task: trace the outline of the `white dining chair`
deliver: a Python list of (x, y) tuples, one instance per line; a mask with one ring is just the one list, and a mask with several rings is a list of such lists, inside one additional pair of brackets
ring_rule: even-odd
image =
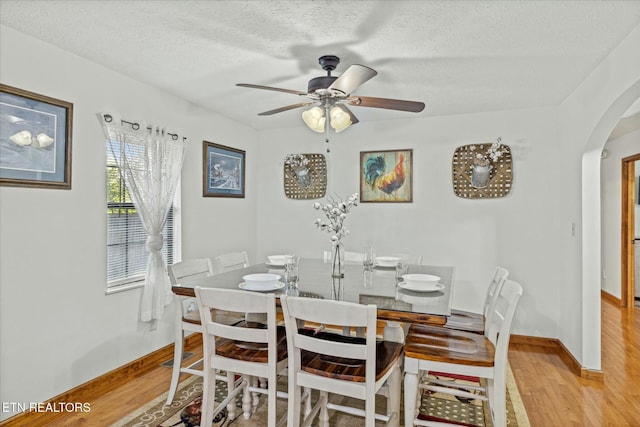
[(422, 255), (418, 255), (403, 253), (392, 253), (391, 256), (400, 258), (400, 263), (405, 264), (419, 265), (422, 264), (422, 259), (423, 259)]
[(249, 261), (248, 256), (246, 252), (242, 251), (243, 252), (236, 252), (226, 253), (216, 256), (213, 260), (213, 269), (216, 275), (217, 274), (229, 271), (235, 270), (249, 266)]
[[(364, 257), (364, 253), (357, 252), (351, 251), (344, 251), (344, 261), (351, 263), (363, 263)], [(326, 250), (323, 254), (323, 259), (325, 263), (330, 262), (332, 255), (331, 251)]]
[[(244, 419), (249, 419), (252, 413), (256, 410), (259, 400), (253, 397), (255, 393), (267, 394), (268, 416), (268, 427), (276, 427), (276, 398), (278, 394), (276, 388), (278, 375), (286, 373), (287, 363), (287, 354), (286, 333), (283, 327), (277, 327), (275, 294), (228, 289), (195, 287), (195, 292), (200, 312), (203, 329), (204, 351), (204, 371), (201, 426), (210, 426), (214, 417), (227, 405), (233, 403), (238, 393), (243, 393), (242, 406)], [(218, 322), (211, 314), (212, 310), (224, 310), (241, 313), (249, 312), (261, 314), (266, 317), (266, 323), (243, 322), (239, 324), (230, 325)], [(216, 392), (216, 371), (227, 371), (229, 387), (227, 397), (214, 407)], [(257, 387), (257, 378), (267, 378), (266, 388)], [(234, 374), (241, 375), (242, 382), (237, 388), (232, 379)]]
[[(171, 404), (175, 396), (181, 373), (202, 376), (202, 370), (195, 367), (202, 361), (202, 358), (185, 367), (182, 366), (184, 351), (184, 338), (185, 332), (201, 332), (200, 316), (196, 304), (195, 298), (182, 297), (174, 293), (175, 315), (175, 326), (174, 355), (172, 371), (172, 377), (166, 403), (167, 405)], [(187, 279), (192, 280), (212, 275), (213, 271), (210, 259), (206, 258), (181, 261), (167, 267), (169, 279), (172, 286), (179, 284), (181, 280)]]
[[(301, 421), (301, 402), (303, 388), (320, 390), (320, 397), (309, 413), (304, 415), (303, 426), (309, 426), (317, 416), (321, 427), (329, 427), (329, 410), (335, 410), (365, 417), (365, 426), (374, 427), (376, 419), (396, 427), (399, 422), (402, 350), (402, 343), (376, 340), (377, 309), (375, 305), (365, 305), (341, 301), (285, 296), (280, 297), (286, 327), (289, 360), (288, 377), (289, 398), (288, 403), (288, 427), (299, 426)], [(307, 321), (314, 325), (330, 324), (345, 327), (360, 327), (366, 330), (364, 338), (342, 335), (316, 329), (301, 328)], [(363, 409), (329, 402), (329, 392), (365, 401)], [(386, 414), (375, 414), (375, 393), (380, 393), (387, 397)]]
[[(416, 425), (426, 426), (442, 424), (420, 419), (419, 410), (420, 390), (428, 390), (466, 398), (487, 400), (494, 427), (506, 427), (506, 378), (507, 358), (513, 317), (523, 291), (521, 284), (507, 279), (499, 292), (493, 307), (487, 316), (487, 324), (484, 335), (434, 326), (414, 324), (409, 328), (405, 344), (404, 357), (405, 427)], [(465, 386), (464, 389), (452, 381), (428, 378), (429, 372), (444, 372), (459, 376), (470, 376), (486, 379), (486, 386)]]
[[(174, 344), (174, 355), (171, 381), (166, 402), (167, 406), (172, 403), (178, 386), (181, 374), (186, 373), (192, 375), (203, 376), (202, 369), (198, 367), (203, 361), (202, 357), (187, 366), (183, 366), (185, 333), (202, 333), (202, 328), (200, 315), (195, 298), (183, 297), (174, 293), (175, 315), (174, 324), (175, 337)], [(173, 286), (185, 281), (193, 281), (213, 275), (212, 265), (209, 258), (200, 258), (181, 261), (167, 267), (171, 285)], [(230, 317), (221, 311), (213, 313), (228, 323), (234, 323), (242, 320), (242, 317)], [(229, 415), (232, 419), (235, 415), (234, 408), (230, 408)], [(226, 377), (219, 376), (219, 379), (226, 381)]]
[(509, 275), (509, 271), (502, 267), (497, 267), (487, 289), (484, 300), (482, 312), (478, 313), (456, 309), (451, 309), (451, 314), (448, 318), (444, 327), (454, 329), (478, 333), (483, 334), (484, 332), (487, 314), (491, 311), (501, 288)]

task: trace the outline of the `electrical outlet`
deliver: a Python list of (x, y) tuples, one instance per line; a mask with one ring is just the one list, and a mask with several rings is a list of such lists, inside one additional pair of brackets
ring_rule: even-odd
[(183, 313), (187, 314), (188, 313), (194, 312), (198, 309), (197, 308), (196, 302), (194, 298), (187, 298), (182, 300), (182, 307)]
[(191, 313), (196, 311), (196, 304), (193, 300), (189, 305), (187, 309), (187, 312)]

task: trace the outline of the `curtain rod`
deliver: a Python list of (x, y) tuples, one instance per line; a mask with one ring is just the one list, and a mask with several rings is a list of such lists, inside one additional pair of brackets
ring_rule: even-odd
[[(121, 124), (125, 123), (131, 125), (131, 127), (135, 130), (139, 130), (140, 128), (140, 124), (136, 122), (131, 122), (121, 119)], [(113, 118), (112, 116), (108, 114), (104, 114), (104, 120), (108, 123), (112, 122)], [(171, 136), (173, 140), (177, 140), (178, 138), (178, 134), (177, 134), (166, 132), (166, 134)], [(153, 131), (152, 127), (148, 126), (146, 130)], [(183, 140), (186, 140), (186, 137), (183, 137)], [(158, 132), (158, 129), (155, 131)], [(165, 133), (164, 131), (161, 133)]]

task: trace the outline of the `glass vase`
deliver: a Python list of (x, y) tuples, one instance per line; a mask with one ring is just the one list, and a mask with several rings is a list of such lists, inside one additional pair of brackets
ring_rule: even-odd
[(342, 242), (338, 240), (333, 242), (332, 243), (331, 261), (332, 277), (339, 278), (344, 277), (344, 248)]

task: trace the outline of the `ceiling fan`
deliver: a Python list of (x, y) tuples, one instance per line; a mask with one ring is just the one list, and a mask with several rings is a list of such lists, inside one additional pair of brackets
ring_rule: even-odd
[(236, 86), (251, 88), (269, 90), (288, 93), (309, 98), (308, 101), (298, 103), (259, 113), (262, 117), (302, 107), (314, 106), (302, 113), (302, 118), (309, 128), (319, 133), (328, 132), (329, 124), (337, 133), (360, 121), (347, 106), (369, 107), (412, 112), (421, 112), (426, 105), (422, 102), (393, 99), (352, 95), (353, 91), (376, 75), (376, 71), (366, 66), (354, 64), (338, 77), (331, 75), (341, 60), (335, 55), (326, 55), (319, 58), (319, 63), (327, 75), (314, 78), (308, 82), (307, 92), (252, 84), (240, 83)]

